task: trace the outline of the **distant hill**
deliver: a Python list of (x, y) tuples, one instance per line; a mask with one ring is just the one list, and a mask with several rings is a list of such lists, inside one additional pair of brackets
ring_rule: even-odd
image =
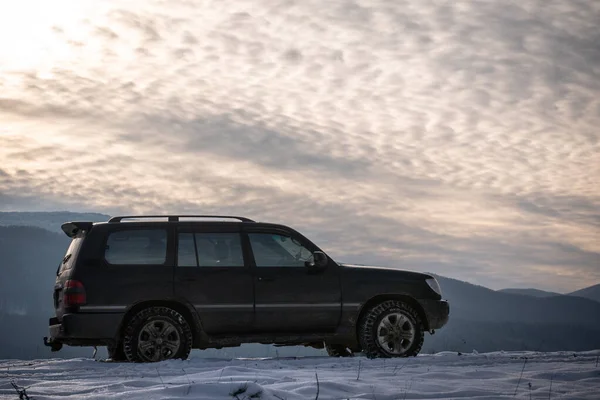
[(523, 289), (519, 288), (508, 288), (506, 289), (497, 290), (500, 292), (506, 293), (523, 295), (541, 298), (557, 296), (560, 296), (561, 294), (553, 292), (550, 292), (532, 288), (527, 288)]
[(534, 323), (553, 323), (566, 324), (572, 326), (584, 326), (600, 330), (600, 319), (589, 317), (600, 315), (600, 303), (585, 298), (570, 296), (560, 296), (540, 298), (500, 292), (454, 279), (443, 277), (438, 277), (444, 295), (451, 303), (452, 316), (476, 321)]
[(39, 314), (47, 317), (49, 312), (53, 312), (52, 293), (58, 265), (64, 256), (70, 240), (64, 233), (55, 233), (41, 228), (28, 226), (0, 226), (0, 262), (2, 266), (2, 279), (0, 279), (0, 312), (9, 313), (14, 315)]
[(556, 351), (561, 350), (578, 351), (600, 348), (600, 319), (593, 316), (600, 315), (600, 303), (588, 299), (569, 296), (561, 296), (541, 298), (497, 291), (449, 278), (438, 276), (444, 296), (450, 303), (450, 322), (433, 336), (426, 339), (423, 351), (434, 352), (445, 350), (468, 352), (474, 349), (481, 352), (500, 350), (517, 350)]
[[(3, 277), (0, 281), (0, 324), (11, 327), (0, 331), (0, 358), (46, 358), (52, 355), (42, 342), (42, 337), (48, 335), (48, 318), (54, 314), (52, 296), (57, 267), (64, 256), (70, 240), (64, 233), (51, 232), (42, 228), (30, 226), (0, 226), (0, 264)], [(71, 349), (61, 356), (80, 356), (92, 354), (88, 351), (83, 352), (79, 349)]]
[(590, 287), (588, 287), (568, 294), (571, 296), (574, 296), (581, 297), (600, 302), (600, 284), (598, 284)]
[(516, 288), (510, 288), (498, 290), (498, 292), (522, 295), (540, 298), (545, 298), (559, 296), (572, 296), (584, 298), (595, 301), (600, 302), (600, 284), (592, 286), (582, 289), (563, 295), (558, 293), (545, 291), (537, 289), (531, 288), (524, 289)]
[[(494, 290), (445, 277), (438, 277), (445, 298), (450, 301), (451, 312), (449, 324), (432, 336), (427, 335), (423, 352), (454, 351), (469, 352), (474, 349), (481, 352), (501, 350), (578, 351), (600, 348), (600, 302), (577, 296), (579, 292), (586, 296), (593, 296), (600, 289), (599, 285), (576, 292), (571, 296), (538, 297)], [(0, 213), (0, 264), (5, 279), (0, 279), (0, 323), (12, 329), (0, 330), (0, 358), (43, 358), (52, 355), (41, 343), (41, 338), (47, 334), (48, 317), (53, 314), (52, 291), (57, 267), (68, 246), (69, 238), (58, 230), (61, 223), (70, 220), (90, 220), (105, 221), (109, 217), (101, 214), (58, 213)], [(323, 354), (313, 349), (297, 347), (288, 349), (257, 345), (250, 345), (237, 348), (194, 352), (195, 356), (215, 356), (219, 354), (231, 356), (304, 355)], [(70, 348), (53, 356), (90, 355), (91, 349)], [(29, 223), (37, 226), (1, 226), (10, 223)], [(46, 223), (53, 231), (40, 228)]]
[(63, 222), (72, 221), (85, 221), (100, 222), (109, 220), (110, 216), (98, 213), (78, 213), (63, 211), (57, 211), (55, 212), (0, 212), (0, 226), (32, 226), (42, 228), (54, 232), (62, 232), (60, 228)]

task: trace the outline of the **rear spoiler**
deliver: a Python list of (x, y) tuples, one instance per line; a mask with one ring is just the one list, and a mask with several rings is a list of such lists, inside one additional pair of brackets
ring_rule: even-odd
[(66, 235), (71, 238), (75, 237), (76, 235), (82, 231), (90, 231), (93, 225), (93, 222), (81, 221), (77, 221), (75, 222), (67, 222), (61, 225), (61, 228)]

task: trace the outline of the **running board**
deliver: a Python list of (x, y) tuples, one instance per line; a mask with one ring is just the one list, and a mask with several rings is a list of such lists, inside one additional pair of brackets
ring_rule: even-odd
[(321, 343), (324, 341), (342, 337), (341, 335), (334, 333), (301, 334), (293, 333), (279, 333), (277, 334), (262, 334), (240, 335), (228, 334), (230, 335), (218, 335), (208, 336), (204, 338), (205, 344), (209, 347), (217, 346), (218, 347), (236, 347), (243, 343), (251, 343), (270, 344), (282, 346), (291, 345), (301, 345), (305, 344), (311, 346), (316, 343)]

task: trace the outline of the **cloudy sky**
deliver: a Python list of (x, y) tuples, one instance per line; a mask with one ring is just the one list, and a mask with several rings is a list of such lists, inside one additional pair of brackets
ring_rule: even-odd
[(0, 210), (72, 210), (110, 213), (135, 212), (234, 213), (265, 221), (282, 222), (302, 230), (338, 260), (430, 271), (490, 287), (534, 287), (564, 292), (600, 283), (600, 2), (592, 0), (450, 1), (398, 0), (267, 0), (71, 1), (23, 0), (0, 3)]

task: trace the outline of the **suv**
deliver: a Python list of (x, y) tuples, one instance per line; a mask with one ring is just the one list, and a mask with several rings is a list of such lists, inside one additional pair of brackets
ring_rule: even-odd
[(116, 361), (151, 362), (176, 358), (186, 359), (192, 348), (202, 349), (238, 346), (243, 343), (309, 346), (326, 349), (330, 356), (349, 356), (361, 350), (368, 357), (404, 357), (417, 355), (423, 344), (425, 331), (432, 333), (448, 322), (449, 306), (442, 298), (438, 282), (431, 275), (394, 269), (338, 264), (298, 231), (279, 224), (259, 223), (243, 217), (170, 215), (166, 216), (119, 216), (102, 223), (68, 222), (61, 226), (72, 241), (58, 269), (54, 293), (56, 316), (49, 319), (50, 338), (43, 338), (46, 345), (58, 352), (64, 344), (72, 346), (107, 346), (110, 358)]

